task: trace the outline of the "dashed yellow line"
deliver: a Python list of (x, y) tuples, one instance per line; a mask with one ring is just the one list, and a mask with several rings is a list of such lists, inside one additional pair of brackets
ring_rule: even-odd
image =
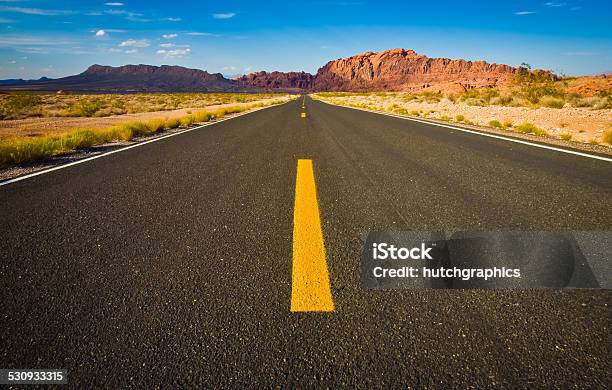
[(295, 197), (293, 235), (292, 283), (291, 312), (329, 312), (334, 310), (334, 305), (331, 290), (325, 250), (320, 218), (312, 160), (298, 159)]

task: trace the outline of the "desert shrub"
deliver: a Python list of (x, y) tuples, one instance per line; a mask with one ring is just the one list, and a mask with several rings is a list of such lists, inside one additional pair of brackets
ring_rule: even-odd
[(495, 97), (490, 100), (490, 104), (495, 105), (507, 106), (511, 104), (513, 101), (513, 97), (509, 95), (505, 95), (503, 96), (499, 96)]
[(14, 119), (26, 116), (39, 116), (40, 114), (38, 107), (42, 102), (41, 96), (35, 94), (25, 93), (17, 93), (15, 94), (8, 94), (0, 97), (0, 119)]
[(458, 122), (462, 122), (466, 120), (465, 116), (461, 115), (457, 115), (455, 118), (456, 121)]
[(509, 128), (513, 126), (513, 122), (508, 120), (506, 121), (504, 121), (503, 125), (505, 128)]
[(486, 106), (487, 104), (484, 100), (475, 98), (468, 98), (462, 101), (467, 105), (474, 106)]
[(602, 138), (603, 142), (607, 143), (612, 145), (612, 130), (608, 130), (603, 133)]
[(86, 99), (82, 99), (75, 103), (70, 109), (72, 116), (92, 117), (102, 106), (101, 102), (96, 100), (92, 101)]
[(165, 129), (166, 127), (166, 120), (164, 119), (152, 119), (146, 122), (146, 127), (148, 131), (148, 132), (152, 132), (155, 133)]
[(212, 116), (212, 115), (210, 112), (206, 111), (200, 111), (195, 114), (195, 121), (199, 123), (204, 122), (211, 120)]
[(445, 115), (441, 115), (440, 118), (440, 120), (445, 121), (449, 121), (452, 119), (449, 116)]
[(477, 106), (486, 106), (490, 104), (492, 99), (498, 97), (500, 94), (498, 90), (493, 88), (483, 88), (479, 89), (472, 89), (468, 90), (461, 95), (460, 100), (468, 105)]
[(420, 115), (420, 111), (416, 110), (411, 110), (409, 114), (412, 116), (414, 116), (419, 117)]
[(195, 124), (195, 117), (192, 115), (188, 115), (180, 118), (180, 122), (182, 127), (187, 127), (193, 125), (194, 122)]
[(488, 123), (489, 126), (502, 129), (504, 127), (500, 121), (497, 120), (493, 120)]
[(542, 136), (547, 135), (546, 131), (530, 123), (523, 123), (523, 124), (516, 126), (515, 129), (516, 132), (527, 134), (533, 134)]
[(557, 98), (565, 98), (565, 92), (557, 86), (552, 78), (544, 73), (524, 70), (517, 75), (515, 80), (520, 89), (521, 95), (533, 104), (538, 104), (543, 96), (549, 96)]
[(165, 125), (166, 128), (171, 129), (178, 128), (180, 125), (180, 119), (176, 118), (170, 118), (172, 119), (167, 119)]
[(425, 91), (420, 94), (420, 99), (421, 101), (425, 101), (428, 103), (437, 103), (442, 99), (442, 95), (440, 92), (430, 91)]
[(17, 163), (17, 164), (34, 159), (40, 159), (48, 157), (52, 155), (54, 150), (54, 141), (49, 137), (39, 137), (41, 138), (23, 139), (10, 139), (0, 140), (0, 164)]
[(87, 129), (78, 129), (71, 133), (66, 136), (66, 150), (77, 150), (91, 147), (99, 143), (99, 138), (94, 131)]
[(560, 134), (559, 137), (562, 140), (567, 141), (572, 140), (573, 136), (571, 134), (567, 133), (562, 133), (564, 134)]
[(557, 98), (550, 96), (543, 96), (540, 100), (540, 104), (545, 107), (551, 108), (555, 108), (560, 109), (564, 107), (565, 103), (566, 102), (562, 99)]

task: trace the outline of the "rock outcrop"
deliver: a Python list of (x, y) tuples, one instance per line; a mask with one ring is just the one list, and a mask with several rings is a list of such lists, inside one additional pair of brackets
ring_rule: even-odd
[(347, 58), (331, 61), (318, 70), (313, 85), (313, 89), (319, 91), (416, 91), (430, 88), (437, 85), (452, 84), (459, 84), (466, 88), (493, 87), (508, 84), (521, 68), (478, 61), (453, 60), (444, 58), (431, 58), (418, 54), (414, 50), (394, 49), (382, 52), (368, 52)]
[(240, 85), (249, 86), (270, 90), (278, 89), (289, 90), (311, 90), (314, 76), (305, 72), (280, 72), (276, 71), (272, 72), (267, 72), (263, 71), (248, 74), (238, 78), (236, 80)]

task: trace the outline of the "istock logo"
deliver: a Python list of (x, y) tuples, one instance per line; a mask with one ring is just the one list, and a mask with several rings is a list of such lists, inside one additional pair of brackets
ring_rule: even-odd
[(405, 260), (409, 259), (418, 260), (433, 260), (429, 253), (432, 249), (432, 247), (428, 247), (422, 242), (420, 247), (414, 247), (410, 248), (402, 247), (397, 247), (394, 245), (390, 245), (386, 243), (373, 243), (373, 259), (378, 260), (384, 260), (388, 259), (397, 260)]

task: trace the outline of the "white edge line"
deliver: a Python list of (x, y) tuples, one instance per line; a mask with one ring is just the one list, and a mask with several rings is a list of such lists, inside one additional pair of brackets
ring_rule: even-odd
[(0, 183), (0, 187), (11, 184), (37, 176), (41, 175), (80, 164), (100, 158), (141, 146), (175, 136), (210, 126), (245, 115), (253, 113), (257, 111), (283, 105), (293, 100), (288, 101), (280, 104), (262, 107), (247, 111), (227, 118), (223, 118), (210, 123), (206, 123), (202, 125), (154, 138), (146, 141), (138, 142), (134, 144), (97, 155), (57, 166), (7, 180)]
[(512, 142), (560, 152), (595, 159), (610, 162), (612, 162), (612, 158), (594, 155), (565, 149), (551, 146), (534, 143), (528, 141), (492, 134), (467, 129), (423, 120), (388, 113), (353, 107), (345, 106), (324, 101), (318, 100), (324, 103), (340, 107), (348, 108), (388, 116), (427, 124), (435, 126), (448, 128), (492, 138), (494, 138)]

